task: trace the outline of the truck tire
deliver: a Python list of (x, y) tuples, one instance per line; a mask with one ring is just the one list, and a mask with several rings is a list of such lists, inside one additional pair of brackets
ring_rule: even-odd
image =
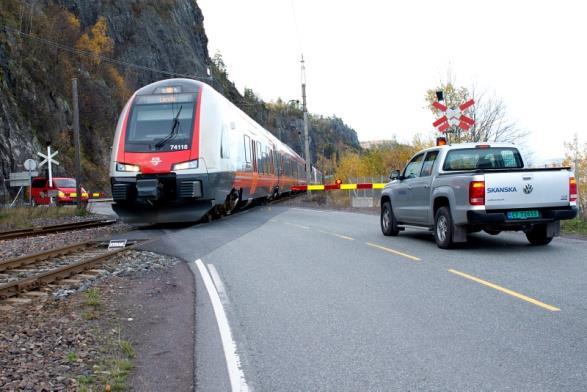
[(380, 222), (382, 231), (385, 236), (397, 236), (400, 231), (397, 226), (397, 222), (393, 213), (391, 202), (387, 201), (383, 203), (381, 210), (381, 217)]
[(549, 244), (552, 241), (553, 237), (547, 236), (547, 225), (535, 225), (530, 231), (526, 232), (526, 236), (531, 245), (536, 246), (541, 246)]
[(436, 243), (439, 248), (445, 249), (449, 249), (453, 247), (453, 243), (452, 238), (454, 229), (451, 215), (449, 207), (443, 206), (438, 209), (435, 215), (434, 236)]

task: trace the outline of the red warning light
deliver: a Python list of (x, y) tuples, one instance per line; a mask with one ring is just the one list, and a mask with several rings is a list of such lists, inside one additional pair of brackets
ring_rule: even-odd
[(336, 185), (338, 185), (342, 184), (342, 180), (340, 179), (336, 179), (335, 182)]
[(445, 137), (439, 137), (437, 138), (436, 139), (436, 146), (445, 146), (447, 143), (447, 141)]

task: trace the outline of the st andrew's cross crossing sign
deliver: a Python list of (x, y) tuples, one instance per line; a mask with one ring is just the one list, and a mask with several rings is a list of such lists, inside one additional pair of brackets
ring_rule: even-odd
[(50, 187), (54, 186), (53, 185), (52, 178), (52, 164), (59, 165), (59, 162), (53, 159), (58, 153), (58, 151), (56, 151), (52, 153), (51, 151), (51, 147), (49, 144), (47, 147), (47, 153), (46, 155), (40, 152), (36, 154), (40, 156), (45, 159), (44, 160), (40, 162), (39, 167), (41, 167), (46, 164), (48, 164), (49, 184)]

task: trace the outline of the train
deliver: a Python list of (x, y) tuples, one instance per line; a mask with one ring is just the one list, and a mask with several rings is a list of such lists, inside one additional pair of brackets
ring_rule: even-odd
[[(114, 210), (123, 220), (132, 223), (160, 223), (195, 222), (207, 218), (229, 214), (257, 200), (273, 199), (292, 193), (292, 186), (306, 185), (305, 162), (295, 151), (257, 123), (213, 88), (204, 82), (188, 79), (166, 79), (145, 86), (136, 91), (123, 108), (117, 124), (112, 148), (109, 172)], [(312, 166), (312, 182), (320, 182), (323, 174)]]

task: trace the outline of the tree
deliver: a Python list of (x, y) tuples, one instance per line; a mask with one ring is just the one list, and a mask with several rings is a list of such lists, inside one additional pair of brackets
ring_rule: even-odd
[(90, 31), (83, 34), (76, 43), (76, 49), (91, 53), (90, 61), (96, 66), (100, 64), (101, 60), (101, 56), (108, 56), (112, 55), (114, 47), (114, 42), (108, 35), (108, 28), (105, 17), (101, 16), (90, 30)]
[(578, 204), (584, 217), (587, 217), (587, 158), (587, 143), (585, 143), (581, 146), (578, 139), (578, 135), (575, 134), (572, 142), (565, 142), (565, 158), (563, 162), (563, 165), (572, 167), (574, 172), (575, 177), (578, 186), (579, 196)]
[(441, 112), (431, 104), (437, 100), (435, 91), (443, 91), (445, 100), (444, 104), (450, 108), (455, 108), (470, 99), (474, 99), (475, 105), (467, 109), (467, 113), (475, 122), (472, 128), (466, 132), (459, 131), (456, 136), (457, 142), (523, 142), (528, 132), (518, 128), (515, 122), (510, 119), (507, 113), (507, 108), (503, 100), (486, 92), (477, 93), (475, 87), (470, 89), (456, 86), (453, 80), (450, 76), (448, 81), (435, 88), (428, 90), (425, 97), (427, 104), (427, 108), (437, 117), (441, 117)]

